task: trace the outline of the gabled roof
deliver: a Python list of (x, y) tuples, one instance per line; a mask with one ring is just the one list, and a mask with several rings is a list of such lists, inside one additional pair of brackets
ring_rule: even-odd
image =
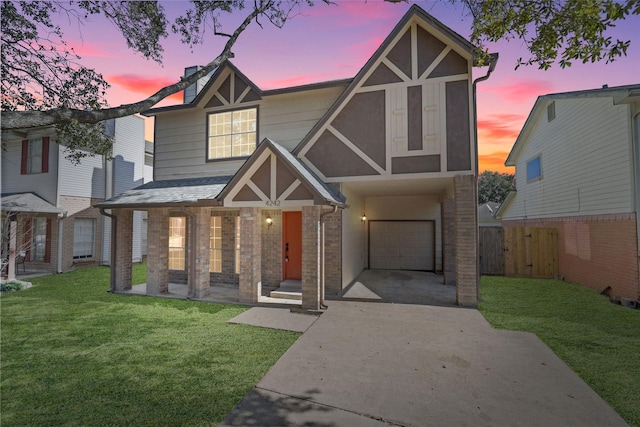
[(555, 100), (562, 99), (595, 98), (609, 97), (613, 98), (613, 103), (618, 104), (627, 102), (631, 99), (636, 99), (640, 98), (640, 84), (609, 87), (605, 86), (601, 88), (548, 94), (544, 95), (538, 97), (521, 130), (505, 162), (505, 166), (515, 166), (517, 155), (524, 143), (532, 127), (549, 103)]
[(65, 210), (57, 207), (46, 201), (34, 193), (28, 192), (29, 193), (1, 194), (1, 210), (8, 212), (35, 213), (66, 214)]
[(191, 178), (171, 180), (153, 181), (123, 193), (110, 199), (106, 200), (94, 206), (103, 208), (136, 207), (144, 208), (158, 206), (184, 206), (204, 203), (209, 205), (218, 203), (214, 200), (231, 179), (231, 176), (218, 176), (214, 177)]
[(408, 23), (414, 18), (418, 18), (430, 25), (443, 34), (459, 48), (475, 57), (477, 48), (463, 37), (448, 27), (426, 12), (420, 7), (414, 4), (405, 14), (367, 62), (361, 69), (345, 90), (332, 106), (316, 124), (300, 143), (293, 151), (294, 154), (298, 154), (306, 144), (307, 145), (317, 132), (329, 121), (333, 114), (337, 110), (342, 106), (345, 101), (359, 86), (372, 67), (374, 67), (383, 55), (385, 51)]
[(353, 80), (351, 79), (344, 79), (313, 83), (291, 87), (268, 90), (262, 90), (235, 66), (231, 61), (227, 60), (216, 69), (211, 77), (203, 88), (191, 102), (187, 103), (149, 109), (141, 113), (146, 116), (152, 116), (158, 113), (196, 108), (208, 94), (209, 90), (215, 85), (220, 77), (226, 69), (230, 69), (234, 73), (261, 98), (265, 96), (277, 95), (279, 94), (319, 89), (327, 87), (341, 86), (345, 86)]
[(256, 150), (237, 172), (222, 192), (218, 195), (217, 199), (221, 201), (238, 185), (264, 151), (269, 150), (286, 165), (290, 170), (312, 193), (316, 197), (328, 204), (344, 207), (346, 200), (344, 196), (323, 182), (297, 158), (293, 155), (285, 148), (266, 137)]

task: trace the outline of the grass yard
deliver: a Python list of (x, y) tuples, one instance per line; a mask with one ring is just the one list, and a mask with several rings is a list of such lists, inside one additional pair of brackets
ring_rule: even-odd
[[(89, 425), (185, 426), (217, 425), (295, 341), (300, 334), (243, 325), (232, 325), (225, 322), (248, 308), (239, 306), (112, 294), (108, 293), (109, 268), (98, 267), (31, 279), (33, 288), (4, 295), (0, 298), (1, 310), (1, 373), (0, 410), (2, 426)], [(145, 282), (145, 265), (134, 266), (134, 283)]]
[(494, 328), (533, 332), (544, 342), (632, 426), (640, 427), (640, 310), (633, 310), (610, 303), (608, 299), (594, 291), (575, 284), (555, 280), (494, 277), (483, 277), (481, 284), (482, 301), (478, 308)]

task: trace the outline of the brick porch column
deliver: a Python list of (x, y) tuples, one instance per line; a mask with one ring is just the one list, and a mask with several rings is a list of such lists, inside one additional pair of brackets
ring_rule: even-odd
[(169, 236), (169, 210), (165, 208), (153, 208), (148, 211), (147, 254), (147, 274), (146, 295), (155, 295), (168, 291), (168, 284), (169, 280), (168, 269), (169, 244), (168, 240)]
[(443, 247), (443, 269), (444, 285), (456, 285), (456, 260), (455, 227), (455, 203), (454, 199), (446, 195), (441, 204), (442, 245)]
[(477, 216), (477, 207), (475, 185), (475, 175), (459, 175), (454, 178), (455, 207), (454, 222), (455, 226), (456, 274), (456, 294), (457, 304), (463, 306), (477, 306), (478, 285)]
[(320, 261), (320, 215), (322, 211), (322, 206), (302, 206), (302, 308), (312, 310), (320, 310), (320, 290), (321, 270)]
[(115, 249), (115, 260), (111, 260), (115, 265), (115, 291), (131, 290), (132, 286), (132, 246), (133, 224), (133, 209), (114, 209), (113, 211), (117, 218), (117, 223)]
[(240, 208), (240, 264), (239, 287), (239, 302), (256, 304), (261, 292), (261, 220), (261, 208), (247, 207)]
[(191, 236), (188, 254), (188, 294), (189, 298), (199, 299), (207, 296), (210, 292), (210, 276), (209, 272), (210, 256), (210, 233), (211, 211), (211, 207), (198, 207), (189, 209), (192, 214), (190, 217), (191, 223), (189, 224), (190, 228)]

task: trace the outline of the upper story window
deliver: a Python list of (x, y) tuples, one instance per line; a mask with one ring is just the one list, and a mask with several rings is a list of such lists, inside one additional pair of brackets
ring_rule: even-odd
[(208, 115), (208, 135), (207, 160), (212, 160), (239, 157), (245, 157), (251, 155), (256, 148), (257, 136), (257, 107), (217, 113), (212, 113)]
[(48, 158), (49, 150), (49, 137), (22, 140), (21, 172), (22, 175), (29, 174), (34, 174), (47, 173), (49, 160)]
[(542, 178), (541, 158), (540, 154), (528, 161), (526, 165), (527, 171), (527, 182), (532, 182), (530, 181), (538, 180)]
[(554, 120), (556, 116), (555, 105), (555, 101), (552, 101), (547, 107), (547, 114), (548, 122), (550, 122)]

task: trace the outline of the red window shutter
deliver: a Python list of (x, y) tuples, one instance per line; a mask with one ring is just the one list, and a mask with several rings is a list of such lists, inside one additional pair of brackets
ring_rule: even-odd
[(43, 173), (47, 173), (48, 171), (49, 157), (49, 144), (50, 138), (48, 137), (43, 137), (42, 140), (42, 163), (41, 172)]
[(27, 174), (28, 149), (29, 140), (22, 140), (22, 144), (21, 163), (21, 174)]
[(44, 261), (48, 264), (51, 260), (51, 237), (52, 219), (47, 217), (46, 222), (45, 248)]
[(30, 261), (31, 248), (32, 242), (32, 220), (29, 218), (25, 220), (24, 227), (24, 247), (26, 251), (25, 261)]

